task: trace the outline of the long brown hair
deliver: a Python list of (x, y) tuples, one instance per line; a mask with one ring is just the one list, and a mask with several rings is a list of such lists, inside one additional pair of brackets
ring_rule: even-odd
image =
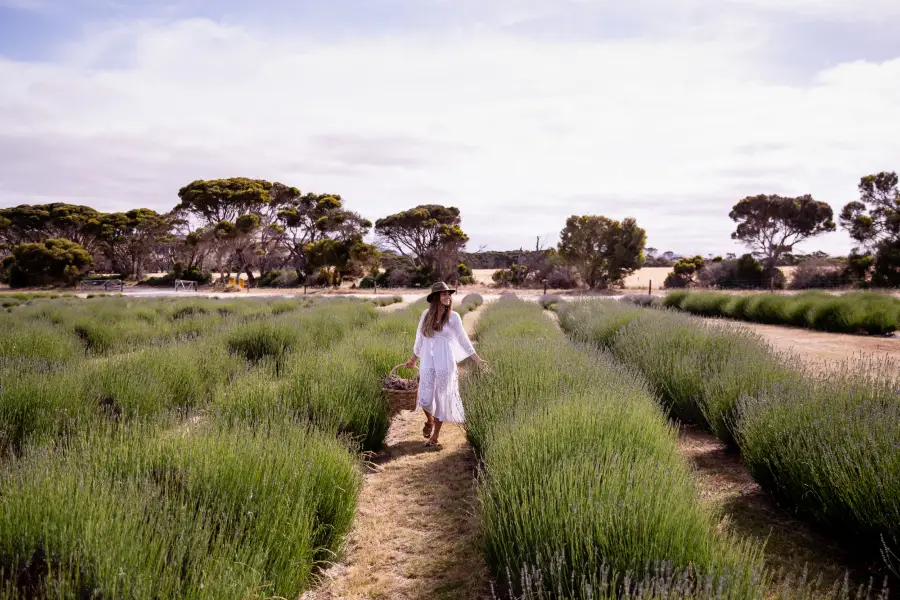
[(443, 327), (449, 322), (450, 314), (452, 311), (452, 297), (449, 305), (445, 307), (441, 304), (440, 293), (438, 293), (430, 304), (429, 308), (424, 320), (423, 333), (425, 337), (433, 337), (436, 331), (442, 331)]

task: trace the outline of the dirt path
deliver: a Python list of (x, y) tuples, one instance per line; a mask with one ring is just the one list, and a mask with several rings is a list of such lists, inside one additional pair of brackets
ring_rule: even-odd
[(729, 327), (744, 327), (760, 335), (777, 350), (788, 352), (796, 355), (810, 367), (817, 369), (833, 367), (835, 363), (861, 357), (872, 358), (888, 357), (894, 360), (900, 360), (900, 337), (862, 336), (814, 331), (800, 328), (722, 320), (722, 324)]
[[(727, 452), (723, 444), (712, 435), (696, 427), (683, 425), (679, 433), (679, 450), (694, 466), (702, 501), (722, 511), (723, 525), (743, 537), (759, 543), (766, 543), (766, 564), (773, 571), (799, 572), (805, 564), (814, 578), (822, 574), (821, 592), (829, 590), (834, 582), (843, 578), (845, 570), (852, 561), (835, 543), (781, 510), (774, 501), (753, 479), (737, 455)], [(867, 582), (868, 574), (854, 573), (852, 578)]]
[[(475, 514), (475, 460), (461, 427), (446, 424), (441, 433), (441, 449), (425, 449), (422, 435), (423, 413), (404, 411), (394, 419), (388, 437), (386, 451), (371, 462), (359, 500), (355, 526), (349, 537), (345, 559), (325, 572), (320, 587), (303, 595), (302, 600), (370, 599), (413, 600), (435, 599), (486, 600), (490, 598), (489, 574), (478, 544), (478, 526)], [(478, 309), (464, 317), (465, 328), (470, 334), (482, 311)]]

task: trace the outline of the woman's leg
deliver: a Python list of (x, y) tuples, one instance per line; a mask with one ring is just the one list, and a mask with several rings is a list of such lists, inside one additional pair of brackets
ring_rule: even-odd
[(423, 412), (425, 413), (426, 417), (426, 421), (423, 427), (423, 437), (428, 438), (432, 435), (432, 433), (435, 421), (433, 415), (423, 408)]
[(442, 422), (438, 419), (434, 419), (433, 427), (433, 431), (429, 439), (426, 443), (428, 445), (434, 445), (438, 444), (439, 438), (439, 433), (442, 426)]

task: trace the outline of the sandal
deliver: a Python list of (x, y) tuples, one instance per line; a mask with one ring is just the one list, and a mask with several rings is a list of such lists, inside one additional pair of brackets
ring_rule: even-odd
[(423, 437), (428, 438), (430, 439), (433, 428), (433, 423), (430, 423), (426, 422), (424, 426), (422, 431)]
[(439, 447), (439, 443), (430, 439), (425, 442), (424, 441), (424, 446), (430, 448), (437, 448)]

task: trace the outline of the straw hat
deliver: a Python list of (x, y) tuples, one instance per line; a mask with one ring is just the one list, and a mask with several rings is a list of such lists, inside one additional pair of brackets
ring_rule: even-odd
[(457, 291), (453, 288), (452, 288), (443, 282), (437, 282), (432, 286), (431, 291), (425, 300), (429, 303), (433, 302), (432, 301), (434, 296), (444, 291), (449, 291), (452, 295)]

